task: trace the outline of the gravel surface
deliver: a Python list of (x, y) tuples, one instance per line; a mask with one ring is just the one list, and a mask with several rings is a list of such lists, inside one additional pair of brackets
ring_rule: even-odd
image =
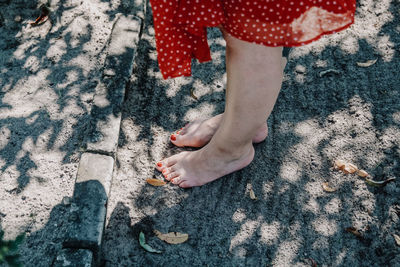
[[(154, 164), (163, 157), (185, 150), (173, 147), (168, 140), (169, 134), (195, 118), (213, 116), (223, 111), (226, 79), (224, 72), (224, 42), (217, 30), (209, 30), (209, 42), (212, 48), (213, 62), (193, 65), (193, 77), (163, 81), (157, 67), (154, 37), (150, 11), (146, 17), (146, 23), (139, 47), (132, 84), (127, 92), (113, 182), (103, 249), (103, 261), (106, 266), (310, 266), (313, 260), (319, 266), (400, 266), (400, 253), (392, 234), (400, 234), (400, 182), (398, 177), (400, 170), (400, 60), (399, 1), (360, 0), (358, 4), (355, 25), (345, 31), (291, 52), (280, 97), (268, 122), (270, 133), (266, 141), (255, 146), (256, 152), (255, 159), (248, 167), (202, 187), (184, 190), (169, 184), (163, 187), (153, 187), (145, 183), (146, 178), (162, 176), (154, 170)], [(348, 161), (369, 172), (374, 179), (381, 180), (392, 178), (397, 179), (383, 188), (372, 187), (356, 175), (347, 175), (333, 169), (333, 162), (337, 159)], [(164, 232), (181, 232), (189, 234), (189, 241), (178, 245), (169, 245), (158, 239), (153, 233), (154, 229)], [(139, 232), (144, 232), (148, 244), (164, 253), (154, 254), (147, 252), (138, 245)], [(331, 193), (325, 192), (322, 188), (324, 181), (337, 191)], [(361, 238), (346, 231), (349, 226), (360, 231)], [(375, 59), (376, 63), (368, 67), (357, 65)], [(258, 200), (252, 200), (249, 195), (251, 186)], [(191, 88), (199, 100), (189, 96)]]
[[(266, 266), (311, 266), (313, 260), (320, 266), (400, 266), (400, 247), (396, 246), (393, 234), (400, 235), (400, 85), (400, 41), (399, 0), (359, 0), (355, 25), (347, 30), (291, 52), (280, 97), (269, 120), (269, 138), (256, 146), (256, 159), (246, 168), (202, 187), (184, 190), (171, 185), (156, 188), (146, 184), (145, 178), (162, 177), (153, 167), (159, 159), (183, 150), (172, 146), (168, 140), (169, 134), (195, 118), (213, 116), (223, 111), (226, 80), (224, 72), (224, 41), (217, 30), (209, 29), (209, 42), (212, 48), (213, 62), (193, 65), (193, 77), (163, 81), (157, 65), (150, 7), (146, 8), (145, 26), (125, 104), (103, 245), (102, 258), (104, 266)], [(0, 226), (6, 233), (6, 239), (12, 239), (21, 233), (26, 233), (26, 239), (21, 248), (21, 259), (25, 266), (50, 266), (60, 246), (67, 221), (74, 220), (71, 211), (77, 208), (65, 196), (71, 196), (80, 154), (83, 150), (95, 88), (104, 62), (106, 46), (116, 14), (121, 13), (143, 16), (142, 0), (50, 0), (50, 19), (36, 28), (28, 24), (40, 14), (39, 7), (42, 3), (36, 0), (0, 0)], [(346, 160), (369, 172), (375, 180), (397, 179), (383, 188), (371, 187), (361, 178), (334, 170), (332, 164), (335, 159)], [(165, 232), (189, 233), (189, 241), (178, 245), (167, 245), (153, 234), (154, 229)], [(146, 235), (147, 244), (164, 252), (155, 255), (142, 249), (137, 241), (140, 231)], [(337, 190), (331, 194), (322, 190), (324, 181)], [(376, 58), (377, 62), (367, 68), (357, 65)], [(361, 238), (346, 231), (349, 226), (359, 230)], [(250, 199), (250, 188), (254, 190), (257, 200)], [(190, 97), (191, 88), (198, 99)]]
[(73, 220), (70, 213), (75, 207), (69, 204), (67, 198), (62, 204), (62, 199), (72, 195), (80, 153), (85, 146), (84, 141), (89, 122), (89, 116), (97, 82), (100, 77), (106, 54), (105, 50), (116, 14), (128, 10), (134, 12), (134, 1), (72, 0), (53, 0), (46, 2), (50, 7), (49, 19), (42, 24), (35, 26), (30, 25), (40, 14), (40, 7), (44, 2), (28, 0), (0, 0), (0, 227), (6, 232), (5, 239), (12, 239), (21, 233), (26, 233), (26, 238), (20, 249), (21, 259), (25, 266), (50, 266), (65, 234), (63, 227), (66, 221)]

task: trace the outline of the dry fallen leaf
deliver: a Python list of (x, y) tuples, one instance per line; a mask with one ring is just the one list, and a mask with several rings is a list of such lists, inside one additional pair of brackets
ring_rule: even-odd
[(395, 234), (393, 234), (393, 236), (395, 240), (397, 246), (400, 246), (400, 236)]
[(194, 90), (195, 89), (191, 88), (190, 93), (191, 97), (195, 99), (196, 100), (198, 100), (198, 97), (194, 95)]
[(368, 182), (366, 183), (372, 186), (378, 187), (382, 187), (391, 182), (395, 180), (395, 178), (390, 178), (383, 181), (377, 181), (370, 179), (366, 178), (366, 180), (364, 181)]
[(170, 244), (178, 244), (186, 242), (188, 239), (189, 235), (187, 234), (176, 232), (172, 232), (165, 234), (164, 234), (157, 230), (154, 230), (155, 235), (161, 240), (162, 240)]
[(255, 195), (253, 188), (252, 190), (252, 186), (253, 185), (249, 184), (249, 194), (251, 199), (253, 200), (257, 200), (258, 199)]
[(147, 244), (146, 243), (145, 236), (143, 232), (140, 232), (139, 237), (139, 243), (142, 248), (143, 248), (147, 251), (153, 253), (162, 253), (162, 251), (157, 250), (152, 248), (152, 247)]
[(351, 233), (356, 236), (361, 238), (362, 237), (361, 233), (355, 228), (353, 227), (349, 227), (345, 229), (347, 232)]
[(343, 169), (342, 169), (344, 173), (348, 174), (352, 174), (358, 171), (357, 165), (356, 167), (354, 164), (349, 163), (345, 163), (345, 165)]
[(146, 182), (151, 185), (156, 186), (163, 186), (167, 183), (165, 181), (158, 179), (153, 178), (150, 178), (146, 179)]
[(360, 67), (368, 67), (376, 63), (377, 61), (377, 59), (373, 59), (375, 60), (369, 60), (365, 62), (357, 62), (357, 65)]
[(346, 163), (342, 160), (336, 160), (334, 163), (334, 167), (335, 169), (339, 169), (340, 170), (344, 168), (345, 164)]
[(354, 164), (346, 162), (342, 160), (336, 160), (334, 163), (334, 168), (337, 169), (342, 170), (344, 173), (349, 174), (349, 173), (351, 174), (357, 172), (358, 170), (357, 166), (354, 165)]
[(41, 12), (40, 16), (33, 22), (30, 22), (28, 23), (32, 25), (35, 26), (42, 24), (48, 20), (48, 16), (50, 12), (49, 8), (45, 5), (43, 4), (40, 8)]
[(328, 182), (324, 182), (322, 185), (323, 190), (326, 192), (334, 192), (338, 189), (334, 189), (329, 186)]
[(329, 70), (321, 71), (319, 74), (319, 76), (322, 77), (328, 74), (333, 73), (338, 75), (342, 73), (341, 72), (335, 69), (327, 69)]
[(364, 178), (369, 176), (369, 174), (364, 170), (358, 170), (357, 175)]

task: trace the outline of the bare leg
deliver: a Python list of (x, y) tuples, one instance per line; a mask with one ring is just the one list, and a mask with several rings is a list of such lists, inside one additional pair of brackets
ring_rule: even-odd
[(226, 47), (227, 83), (225, 113), (218, 128), (208, 144), (201, 149), (193, 152), (183, 152), (163, 160), (157, 164), (157, 170), (162, 171), (167, 180), (184, 188), (203, 185), (246, 166), (252, 161), (254, 155), (254, 149), (252, 145), (252, 139), (256, 136), (257, 132), (265, 123), (272, 110), (278, 96), (282, 81), (281, 55), (282, 47), (275, 48), (258, 45), (242, 41), (225, 33)]
[[(223, 118), (223, 113), (215, 116), (211, 118), (203, 120), (196, 120), (191, 122), (181, 129), (171, 135), (170, 139), (173, 144), (179, 147), (202, 147), (208, 143), (211, 139), (219, 127)], [(265, 140), (268, 135), (268, 126), (265, 122), (258, 130), (256, 134), (252, 140), (253, 143), (259, 143)], [(281, 65), (283, 71), (286, 65), (287, 61), (286, 57), (282, 57)]]

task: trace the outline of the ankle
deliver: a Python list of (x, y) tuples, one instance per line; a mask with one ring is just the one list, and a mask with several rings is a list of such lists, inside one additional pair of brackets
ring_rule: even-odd
[(242, 155), (248, 154), (251, 149), (253, 149), (252, 143), (229, 144), (230, 143), (217, 143), (213, 144), (215, 151), (219, 156), (232, 158), (234, 159), (238, 159), (242, 157), (244, 156)]

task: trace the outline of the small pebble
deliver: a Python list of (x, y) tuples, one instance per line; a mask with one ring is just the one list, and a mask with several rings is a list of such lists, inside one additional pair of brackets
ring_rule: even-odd
[(71, 205), (71, 198), (66, 196), (64, 198), (63, 196), (62, 203), (64, 206), (68, 206)]
[(295, 72), (300, 73), (298, 74), (302, 74), (306, 72), (306, 67), (305, 67), (301, 65), (297, 65), (295, 68)]

